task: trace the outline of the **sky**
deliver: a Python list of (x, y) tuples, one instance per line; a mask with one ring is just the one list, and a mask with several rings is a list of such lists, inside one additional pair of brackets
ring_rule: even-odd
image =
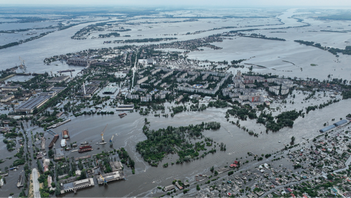
[(171, 1), (167, 0), (58, 0), (54, 1), (50, 0), (0, 0), (0, 4), (23, 5), (87, 5), (85, 6), (94, 5), (134, 5), (139, 5), (162, 6), (222, 6), (224, 7), (229, 6), (233, 7), (242, 6), (254, 7), (259, 6), (318, 6), (324, 7), (327, 6), (351, 6), (351, 0), (175, 0)]

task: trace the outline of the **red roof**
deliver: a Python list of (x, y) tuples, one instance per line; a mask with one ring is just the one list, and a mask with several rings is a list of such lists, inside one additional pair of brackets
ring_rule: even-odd
[(235, 164), (231, 164), (230, 167), (237, 167), (237, 165)]
[(291, 192), (291, 196), (295, 198), (296, 196), (292, 193)]
[(238, 164), (239, 162), (238, 161), (234, 161), (234, 164)]

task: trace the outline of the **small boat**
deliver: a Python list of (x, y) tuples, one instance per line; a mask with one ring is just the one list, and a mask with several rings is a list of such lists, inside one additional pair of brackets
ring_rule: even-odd
[(121, 118), (122, 118), (126, 116), (128, 114), (126, 113), (122, 113), (117, 115)]

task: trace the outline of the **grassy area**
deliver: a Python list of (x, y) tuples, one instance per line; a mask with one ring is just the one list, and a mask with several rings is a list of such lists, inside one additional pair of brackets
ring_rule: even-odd
[(316, 64), (312, 64), (314, 63), (310, 64), (310, 66), (319, 66)]

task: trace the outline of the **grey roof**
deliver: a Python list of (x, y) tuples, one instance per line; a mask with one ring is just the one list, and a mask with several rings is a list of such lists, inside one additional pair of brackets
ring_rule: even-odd
[(19, 106), (16, 108), (19, 110), (31, 110), (38, 106), (39, 105), (46, 100), (50, 99), (52, 97), (49, 95), (38, 95), (40, 96), (30, 98), (29, 100), (23, 103)]
[(336, 126), (339, 126), (344, 124), (347, 123), (347, 120), (342, 120), (340, 121), (339, 121), (333, 124)]
[(105, 87), (102, 92), (103, 93), (115, 93), (116, 92), (118, 88), (116, 87)]
[(332, 125), (328, 126), (322, 129), (320, 129), (320, 132), (325, 132), (330, 130), (336, 127), (334, 126), (336, 125)]

